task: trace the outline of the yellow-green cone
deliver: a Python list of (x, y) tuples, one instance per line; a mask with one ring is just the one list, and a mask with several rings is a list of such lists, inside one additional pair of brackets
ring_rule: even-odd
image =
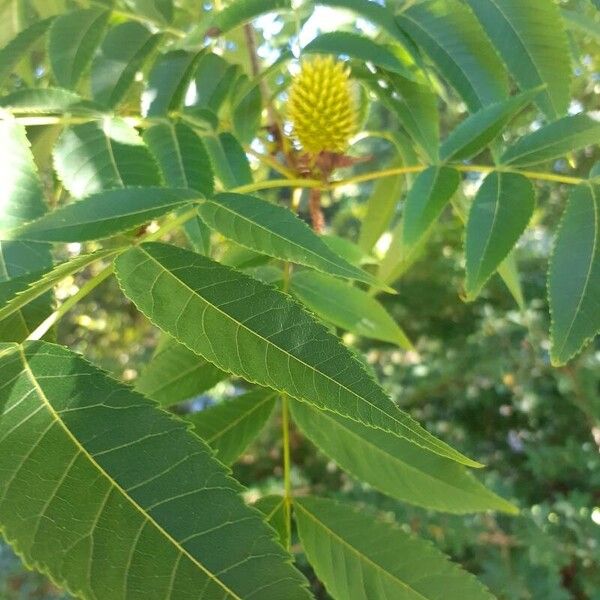
[(318, 56), (302, 63), (300, 73), (295, 77), (291, 87), (288, 108), (288, 115), (293, 127), (293, 134), (306, 153), (317, 154), (324, 151), (344, 153), (348, 146), (349, 140), (356, 130), (356, 111), (349, 80), (349, 72), (345, 65), (329, 56), (325, 57)]

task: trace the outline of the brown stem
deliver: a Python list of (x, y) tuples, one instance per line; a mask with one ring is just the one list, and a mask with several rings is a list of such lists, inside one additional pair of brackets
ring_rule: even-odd
[(253, 29), (251, 24), (244, 24), (244, 32), (250, 61), (251, 65), (252, 75), (255, 77), (260, 73), (260, 67), (256, 47), (256, 43)]
[[(260, 73), (260, 65), (257, 50), (254, 30), (252, 25), (248, 23), (244, 25), (244, 31), (249, 58), (253, 77), (256, 78)], [(273, 129), (273, 134), (276, 136), (280, 134), (279, 120), (276, 112), (272, 104), (269, 100), (270, 94), (265, 80), (261, 79), (259, 83), (259, 87), (262, 97), (266, 104), (269, 123), (269, 128)]]
[(325, 219), (321, 207), (321, 189), (315, 188), (310, 190), (309, 201), (309, 208), (313, 230), (318, 233), (322, 233), (325, 226)]

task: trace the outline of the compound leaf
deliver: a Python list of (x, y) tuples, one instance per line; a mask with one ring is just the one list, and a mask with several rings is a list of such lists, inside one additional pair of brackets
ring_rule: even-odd
[(147, 364), (135, 383), (135, 389), (164, 406), (169, 406), (185, 400), (190, 400), (208, 390), (227, 377), (226, 373), (169, 336), (159, 347), (153, 357)]
[(66, 188), (73, 196), (80, 198), (104, 190), (129, 186), (153, 186), (161, 184), (156, 164), (137, 131), (120, 118), (106, 118), (101, 121), (87, 123), (69, 127), (62, 133), (53, 151), (54, 166), (58, 175)]
[(417, 244), (422, 237), (427, 233), (433, 223), (439, 216), (459, 185), (460, 179), (459, 173), (454, 169), (447, 167), (432, 166), (419, 173), (407, 195), (404, 210), (402, 243), (407, 247), (411, 247)]
[(262, 430), (270, 416), (274, 407), (277, 395), (271, 390), (259, 389), (241, 395), (232, 399), (228, 399), (190, 415), (188, 419), (194, 426), (194, 432), (215, 450), (217, 458), (225, 464), (229, 465), (235, 462)]
[(218, 13), (212, 23), (215, 35), (221, 35), (257, 17), (270, 12), (285, 10), (292, 10), (292, 5), (291, 0), (236, 0), (231, 3), (223, 10)]
[(180, 123), (173, 124), (169, 122), (154, 125), (144, 131), (144, 140), (155, 157), (160, 167), (167, 185), (176, 188), (187, 188), (196, 190), (208, 197), (212, 196), (214, 189), (214, 183), (211, 163), (204, 144), (201, 139), (190, 126)]
[(35, 46), (51, 25), (53, 18), (36, 21), (34, 24), (18, 33), (16, 37), (14, 38), (0, 50), (0, 85), (2, 85), (7, 77), (11, 74), (17, 65)]
[(74, 89), (89, 66), (104, 33), (110, 12), (96, 8), (70, 11), (57, 17), (50, 26), (48, 45), (48, 51), (51, 67), (59, 86), (69, 89)]
[[(376, 181), (367, 203), (366, 212), (361, 225), (359, 240), (360, 247), (366, 252), (370, 252), (381, 236), (385, 232), (392, 221), (397, 207), (399, 203), (404, 183), (404, 175), (394, 175), (387, 177), (382, 177)], [(402, 161), (396, 160), (389, 165), (392, 168), (401, 166)]]
[(150, 188), (128, 188), (109, 190), (94, 194), (74, 203), (66, 205), (11, 232), (12, 239), (57, 242), (72, 242), (102, 239), (141, 225), (158, 217), (199, 199), (199, 193), (191, 190), (148, 187)]
[(143, 97), (143, 102), (147, 117), (166, 116), (170, 111), (179, 110), (183, 104), (188, 87), (194, 71), (195, 66), (200, 55), (196, 53), (182, 50), (173, 50), (160, 55), (155, 61), (149, 74)]
[(345, 55), (363, 62), (369, 62), (389, 71), (410, 77), (410, 73), (404, 65), (392, 51), (388, 50), (385, 46), (366, 37), (355, 33), (339, 31), (321, 33), (302, 49), (302, 53), (307, 54), (313, 53), (326, 54)]
[(125, 0), (128, 5), (137, 13), (150, 19), (160, 24), (168, 23), (172, 22), (174, 15), (174, 9), (173, 0)]
[(515, 79), (523, 90), (543, 84), (544, 89), (537, 94), (536, 102), (550, 120), (565, 113), (569, 105), (571, 72), (570, 53), (569, 45), (559, 7), (553, 0), (466, 0), (481, 23)]
[(261, 282), (203, 256), (177, 247), (154, 243), (146, 243), (130, 249), (116, 259), (115, 270), (123, 291), (154, 324), (223, 370), (313, 404), (321, 409), (339, 413), (370, 426), (387, 430), (429, 450), (473, 466), (479, 466), (424, 430), (407, 414), (398, 409), (340, 341), (288, 296)]
[(278, 535), (280, 541), (284, 548), (288, 548), (290, 543), (289, 534), (287, 529), (286, 516), (286, 509), (285, 500), (282, 496), (276, 495), (269, 495), (261, 498), (255, 502), (254, 507), (261, 511), (265, 516), (265, 521), (274, 528)]
[[(453, 564), (429, 542), (408, 535), (394, 522), (378, 520), (354, 508), (350, 505), (315, 497), (302, 497), (294, 500), (295, 516), (304, 550), (317, 575), (332, 596), (340, 600), (370, 600), (374, 598), (405, 600), (491, 600), (492, 596), (474, 576)], [(345, 565), (341, 570), (337, 565)]]
[(230, 193), (223, 193), (201, 204), (198, 209), (200, 216), (208, 226), (239, 244), (257, 252), (317, 269), (338, 276), (357, 280), (374, 285), (379, 285), (376, 279), (364, 271), (352, 265), (332, 251), (307, 225), (287, 209), (252, 196)]
[(548, 276), (548, 294), (552, 320), (551, 327), (551, 361), (556, 365), (564, 364), (578, 352), (591, 339), (600, 331), (600, 186), (584, 184), (574, 189), (571, 194), (557, 233)]
[(50, 88), (26, 88), (15, 91), (6, 96), (0, 98), (0, 106), (15, 114), (60, 114), (66, 112), (74, 114), (93, 114), (97, 112), (97, 107), (91, 103), (83, 100), (79, 95), (74, 92), (60, 88)]
[(488, 490), (461, 465), (433, 454), (383, 431), (375, 430), (336, 414), (322, 412), (305, 403), (293, 401), (290, 405), (294, 421), (309, 439), (344, 470), (381, 492), (399, 500), (430, 509), (458, 514), (489, 510), (498, 510), (510, 513), (518, 512), (513, 505)]
[[(72, 259), (58, 264), (41, 271), (22, 276), (21, 281), (24, 285), (20, 285), (15, 289), (13, 294), (0, 294), (2, 301), (0, 309), (0, 321), (4, 320), (39, 298), (52, 289), (59, 281), (97, 261), (117, 253), (119, 249), (105, 249), (89, 254), (83, 254)], [(10, 279), (8, 283), (15, 281)]]
[(425, 50), (440, 72), (461, 95), (472, 112), (486, 105), (503, 100), (507, 94), (507, 81), (506, 72), (492, 45), (474, 15), (462, 4), (454, 0), (428, 0), (412, 6), (398, 16), (397, 21), (401, 28)]
[(520, 138), (505, 151), (501, 158), (501, 163), (519, 166), (526, 166), (559, 158), (572, 151), (578, 150), (588, 145), (597, 144), (600, 134), (600, 122), (594, 120), (585, 114), (581, 113), (571, 116), (567, 116), (546, 125)]
[[(289, 565), (289, 557), (273, 539), (273, 535), (256, 512), (248, 508), (240, 496), (241, 486), (232, 479), (205, 443), (188, 431), (184, 422), (157, 408), (151, 401), (114, 380), (68, 349), (40, 341), (22, 346), (4, 345), (0, 351), (0, 525), (5, 536), (27, 563), (49, 574), (60, 585), (82, 598), (193, 598), (203, 589), (205, 596), (238, 600), (260, 593), (261, 599), (310, 598), (302, 576)], [(110, 548), (110, 564), (105, 560)]]
[[(439, 120), (436, 96), (429, 85), (392, 73), (385, 73), (379, 70), (379, 75), (357, 68), (355, 70), (386, 107), (395, 114), (412, 139), (421, 149), (430, 162), (436, 161), (438, 156), (439, 130)], [(386, 85), (382, 85), (383, 80)]]
[(248, 184), (252, 182), (252, 175), (249, 163), (246, 155), (240, 143), (233, 135), (228, 132), (223, 132), (217, 135), (208, 135), (203, 138), (212, 163), (215, 174), (218, 178), (225, 189), (229, 189)]
[(533, 186), (527, 178), (519, 174), (494, 172), (487, 176), (479, 189), (471, 206), (466, 226), (465, 252), (466, 258), (466, 287), (467, 299), (474, 299), (490, 276), (496, 271), (502, 262), (508, 255), (528, 225), (535, 207), (535, 195)]
[(150, 55), (154, 52), (162, 36), (158, 34), (153, 34), (145, 27), (139, 23), (131, 21), (116, 26), (110, 29), (102, 43), (99, 52), (94, 58), (91, 70), (91, 88), (93, 97), (98, 103), (110, 108), (117, 106), (124, 98), (134, 82), (136, 74), (143, 66)]
[(305, 270), (294, 274), (291, 284), (292, 292), (311, 310), (326, 321), (354, 334), (395, 344), (404, 349), (412, 349), (412, 344), (404, 332), (379, 302), (371, 295), (360, 289), (328, 275), (313, 271)]
[(499, 135), (510, 120), (535, 97), (536, 91), (529, 91), (510, 98), (504, 101), (487, 106), (469, 116), (451, 132), (441, 146), (440, 151), (441, 160), (463, 160), (473, 157), (483, 149)]
[(1, 198), (0, 209), (0, 232), (4, 233), (22, 223), (36, 218), (44, 214), (46, 209), (42, 188), (26, 134), (25, 127), (10, 118), (1, 118), (0, 123), (0, 160), (3, 167), (3, 175), (0, 181)]
[[(0, 239), (7, 240), (8, 231), (28, 221), (43, 215), (46, 211), (42, 188), (26, 134), (25, 127), (10, 118), (0, 119), (0, 164), (7, 167), (0, 181)], [(13, 241), (0, 241), (0, 282), (4, 283), (2, 294), (4, 302), (12, 297), (17, 291), (22, 290), (32, 281), (30, 274), (45, 270), (53, 264), (49, 245), (44, 243)], [(15, 312), (10, 319), (4, 320), (0, 329), (0, 341), (23, 341), (33, 330), (51, 311), (51, 297), (46, 293), (30, 305)], [(26, 278), (15, 283), (14, 278)]]

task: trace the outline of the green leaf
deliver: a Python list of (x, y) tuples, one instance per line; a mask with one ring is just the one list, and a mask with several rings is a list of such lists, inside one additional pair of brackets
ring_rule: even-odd
[(412, 349), (412, 344), (404, 332), (378, 301), (366, 292), (350, 285), (326, 274), (306, 270), (294, 274), (291, 284), (292, 290), (307, 307), (326, 321), (354, 334), (395, 344), (404, 349)]
[(23, 275), (11, 278), (0, 280), (0, 304), (3, 308), (0, 310), (4, 310), (4, 305), (17, 295), (25, 291), (32, 284), (33, 284), (44, 276), (47, 272), (47, 270), (39, 270), (41, 271), (30, 272)]
[(401, 28), (425, 50), (440, 72), (462, 97), (471, 111), (475, 111), (482, 107), (505, 99), (507, 94), (507, 81), (506, 72), (494, 49), (474, 15), (462, 4), (455, 0), (429, 0), (412, 6), (397, 16), (397, 21)]
[(130, 21), (118, 25), (110, 29), (102, 43), (99, 52), (94, 58), (91, 70), (91, 88), (93, 97), (98, 103), (110, 108), (117, 106), (124, 98), (134, 82), (136, 73), (141, 70), (147, 60), (157, 47), (162, 36), (158, 34), (153, 35), (147, 28), (136, 22)]
[(269, 495), (261, 498), (254, 503), (254, 507), (260, 511), (265, 515), (265, 521), (274, 528), (278, 535), (281, 545), (285, 548), (289, 547), (290, 541), (287, 529), (286, 519), (285, 500), (282, 496), (274, 495)]
[(74, 203), (68, 204), (46, 215), (11, 232), (12, 239), (57, 242), (72, 242), (102, 239), (141, 225), (187, 204), (199, 199), (199, 193), (190, 190), (180, 189), (150, 188), (129, 188), (109, 190), (94, 194)]
[(403, 244), (409, 247), (415, 245), (428, 230), (442, 212), (444, 208), (456, 190), (460, 182), (460, 176), (458, 172), (450, 167), (429, 167), (418, 175), (408, 193), (404, 208), (403, 231)]
[(499, 103), (492, 104), (470, 115), (451, 132), (441, 146), (440, 151), (440, 158), (445, 161), (470, 159), (482, 150), (500, 134), (511, 119), (535, 97), (536, 92), (531, 90), (522, 94), (510, 98)]
[[(46, 269), (52, 265), (52, 258), (49, 244), (33, 242), (24, 242), (2, 241), (0, 245), (0, 282), (14, 282), (14, 278), (25, 278), (26, 283), (32, 281), (34, 272), (36, 274)], [(18, 311), (10, 318), (3, 320), (0, 329), (0, 341), (23, 341), (51, 312), (52, 298), (50, 294), (45, 294)], [(12, 295), (8, 289), (3, 292)], [(23, 287), (11, 288), (15, 291)]]
[(582, 148), (588, 145), (597, 144), (600, 134), (600, 122), (595, 121), (584, 113), (565, 117), (548, 124), (522, 137), (509, 147), (501, 157), (501, 163), (519, 166), (526, 166), (562, 157), (568, 153)]
[[(212, 196), (214, 189), (214, 180), (211, 162), (202, 139), (188, 126), (182, 123), (173, 124), (168, 122), (153, 126), (145, 130), (143, 138), (160, 165), (163, 176), (168, 186), (182, 188), (195, 189), (207, 196)], [(204, 254), (208, 254), (210, 250), (210, 230), (198, 216), (185, 222), (184, 227), (185, 232), (194, 249)]]
[(182, 120), (193, 127), (198, 134), (213, 136), (219, 127), (219, 119), (217, 115), (209, 109), (201, 107), (191, 106), (184, 106), (180, 113)]
[(35, 279), (31, 279), (30, 273), (25, 280), (27, 285), (16, 290), (14, 294), (8, 295), (3, 295), (0, 311), (0, 322), (45, 294), (53, 288), (59, 281), (97, 261), (117, 253), (121, 249), (105, 249), (89, 254), (84, 254), (35, 273)]
[(260, 126), (263, 106), (261, 92), (259, 85), (255, 85), (247, 89), (247, 86), (250, 80), (244, 73), (239, 78), (235, 85), (234, 96), (232, 99), (231, 115), (233, 127), (238, 140), (244, 144), (250, 144), (256, 136), (258, 130)]
[(21, 26), (24, 19), (24, 7), (22, 3), (17, 0), (0, 0), (0, 44), (4, 45), (6, 43), (17, 35), (21, 29)]
[[(401, 124), (412, 139), (422, 150), (426, 158), (432, 162), (436, 161), (438, 156), (439, 131), (437, 102), (437, 98), (430, 87), (421, 83), (393, 74), (372, 74), (367, 70), (357, 69), (352, 70), (366, 81), (369, 87), (379, 98), (384, 105), (397, 116)], [(381, 85), (380, 78), (387, 84)]]
[[(513, 250), (509, 254), (498, 267), (497, 271), (520, 309), (525, 310), (525, 303), (514, 252)], [(469, 207), (463, 194), (459, 193), (452, 199), (452, 204), (454, 211), (462, 223), (466, 225)]]
[(198, 62), (194, 74), (194, 78), (196, 90), (196, 95), (193, 105), (199, 107), (210, 109), (213, 113), (217, 114), (230, 92), (235, 79), (239, 72), (238, 66), (231, 64), (219, 55), (213, 53), (209, 53), (202, 56)]
[(346, 504), (315, 497), (294, 498), (295, 515), (303, 548), (311, 565), (331, 596), (340, 600), (370, 600), (375, 598), (401, 600), (492, 600), (492, 596), (474, 576), (452, 563), (430, 543), (407, 534), (394, 522), (379, 520)]
[(471, 206), (466, 227), (465, 251), (466, 263), (466, 292), (468, 300), (473, 300), (486, 282), (508, 255), (526, 228), (532, 216), (535, 205), (535, 195), (533, 186), (527, 178), (519, 174), (494, 172), (487, 176), (479, 189)]
[(200, 55), (198, 53), (175, 50), (159, 55), (153, 65), (148, 77), (148, 81), (144, 92), (143, 101), (146, 106), (145, 114), (149, 117), (163, 116), (172, 111), (177, 111), (182, 107), (188, 87), (194, 71), (195, 66)]
[(49, 30), (48, 53), (53, 73), (59, 86), (69, 89), (74, 89), (92, 61), (93, 56), (103, 36), (110, 12), (96, 8), (71, 11), (61, 15), (54, 20)]
[(152, 358), (147, 364), (135, 383), (136, 390), (164, 406), (169, 406), (185, 400), (189, 400), (210, 389), (227, 377), (225, 373), (169, 336), (165, 342), (161, 344)]
[[(44, 270), (38, 271), (32, 271), (16, 276), (10, 277), (16, 268), (22, 271), (24, 258), (34, 250), (35, 267), (45, 263), (51, 263), (51, 256), (48, 248), (39, 244), (33, 249), (24, 243), (6, 242), (0, 242), (0, 306), (12, 299), (17, 294), (27, 289), (29, 285), (45, 272)], [(52, 310), (51, 305), (52, 298), (50, 294), (45, 294), (20, 309), (10, 316), (0, 321), (0, 342), (15, 341), (20, 342), (27, 338), (34, 329), (48, 317)], [(1, 264), (12, 258), (22, 262), (18, 264)]]
[(207, 136), (203, 138), (215, 173), (218, 178), (225, 189), (229, 189), (248, 184), (252, 182), (252, 175), (247, 157), (241, 145), (235, 137), (227, 132), (223, 132), (215, 136)]
[(51, 248), (49, 244), (34, 242), (8, 241), (0, 241), (0, 248), (1, 252), (0, 259), (0, 279), (6, 280), (45, 270), (48, 266), (52, 266), (52, 261), (50, 252)]
[(375, 264), (378, 262), (373, 257), (365, 252), (355, 243), (345, 238), (331, 234), (323, 234), (320, 237), (331, 250), (338, 255), (354, 266), (358, 266), (366, 264)]
[(27, 114), (31, 113), (48, 114), (60, 114), (66, 112), (73, 114), (93, 114), (96, 108), (90, 103), (84, 100), (77, 94), (73, 92), (59, 88), (36, 88), (34, 89), (22, 89), (0, 98), (0, 106), (6, 108), (16, 114)]
[(510, 293), (513, 297), (518, 306), (521, 311), (525, 311), (525, 302), (524, 298), (518, 270), (517, 262), (513, 250), (498, 267), (498, 273), (504, 282)]
[(197, 252), (209, 256), (211, 251), (211, 230), (198, 215), (197, 215), (184, 223), (184, 230), (187, 238), (192, 248)]
[(377, 273), (378, 278), (385, 283), (390, 284), (398, 280), (422, 255), (427, 242), (434, 228), (433, 226), (428, 229), (415, 244), (409, 246), (405, 244), (403, 237), (404, 223), (401, 219), (391, 232), (391, 238), (389, 246), (382, 260)]
[(472, 0), (466, 0), (479, 20), (513, 76), (522, 90), (544, 84), (544, 89), (537, 95), (536, 102), (550, 120), (565, 113), (568, 107), (570, 99), (571, 64), (568, 42), (558, 4), (551, 0)]
[(167, 122), (155, 125), (145, 130), (144, 135), (144, 140), (155, 157), (162, 171), (166, 183), (168, 187), (195, 189), (208, 197), (212, 196), (214, 189), (213, 173), (209, 157), (202, 139), (196, 134), (192, 128), (184, 124)]
[(590, 36), (598, 42), (600, 39), (600, 22), (597, 20), (590, 20), (587, 15), (571, 10), (561, 9), (561, 14), (567, 27), (578, 33), (582, 33)]
[(389, 9), (377, 2), (361, 0), (315, 0), (315, 4), (345, 9), (349, 10), (372, 22), (404, 46), (410, 46), (410, 42), (396, 23), (393, 12)]
[[(31, 0), (34, 7), (36, 11), (42, 18), (46, 18), (60, 13), (65, 11), (66, 0)], [(109, 2), (112, 0), (105, 0)]]
[(276, 401), (276, 395), (270, 390), (261, 389), (246, 393), (235, 398), (223, 401), (186, 417), (194, 426), (193, 431), (215, 450), (217, 458), (226, 465), (232, 465), (259, 434), (270, 417)]
[(46, 32), (54, 19), (50, 18), (36, 22), (21, 32), (0, 50), (0, 85), (2, 85), (18, 64), (36, 45), (40, 39)]
[(128, 250), (115, 260), (116, 273), (123, 291), (153, 323), (185, 345), (225, 371), (315, 405), (321, 409), (339, 413), (370, 426), (387, 430), (433, 452), (470, 465), (479, 466), (424, 430), (408, 415), (397, 408), (344, 346), (308, 313), (288, 296), (269, 286), (202, 256), (176, 247), (155, 243), (146, 243)]
[[(42, 188), (26, 134), (25, 127), (8, 118), (0, 120), (0, 164), (11, 166), (0, 180), (0, 239), (5, 238), (8, 230), (44, 214), (46, 209)], [(53, 264), (49, 245), (37, 243), (6, 241), (0, 241), (0, 282), (7, 282), (47, 268)], [(51, 297), (46, 294), (30, 305), (18, 311), (9, 319), (4, 320), (0, 329), (0, 341), (23, 341), (33, 330), (51, 311)], [(4, 289), (4, 302), (21, 287), (14, 287), (14, 281), (10, 285), (10, 290)], [(30, 282), (27, 278), (25, 285)]]
[[(249, 269), (262, 266), (269, 262), (269, 257), (240, 246), (234, 242), (230, 242), (225, 249), (223, 253), (219, 258), (219, 263), (238, 269)], [(277, 269), (280, 274), (281, 276), (281, 270)]]
[[(388, 228), (394, 216), (401, 197), (404, 184), (404, 175), (395, 175), (388, 177), (382, 177), (375, 182), (372, 192), (367, 202), (365, 215), (362, 221), (359, 239), (359, 245), (366, 252), (370, 252), (381, 236)], [(390, 168), (402, 166), (402, 161), (397, 159), (390, 164)]]
[(77, 199), (105, 190), (130, 186), (155, 186), (161, 183), (156, 164), (137, 131), (120, 118), (106, 118), (100, 121), (71, 126), (62, 133), (53, 151), (53, 158), (55, 169), (65, 188)]
[[(259, 516), (245, 505), (240, 495), (241, 488), (201, 440), (189, 432), (185, 424), (63, 347), (40, 342), (20, 346), (5, 345), (0, 362), (0, 479), (0, 524), (4, 535), (28, 564), (50, 575), (57, 584), (82, 598), (188, 598), (203, 590), (206, 596), (239, 600), (259, 593), (261, 599), (309, 598), (304, 582)], [(110, 565), (105, 559), (110, 548)]]
[(201, 204), (198, 209), (200, 216), (208, 226), (243, 246), (266, 255), (304, 265), (331, 274), (360, 281), (374, 285), (379, 285), (376, 279), (366, 272), (352, 265), (331, 251), (325, 243), (302, 221), (286, 208), (273, 204), (252, 196), (229, 193), (217, 194), (214, 200), (209, 200)]
[(63, 124), (58, 123), (54, 124), (44, 125), (29, 128), (27, 134), (31, 144), (31, 149), (34, 156), (35, 163), (40, 171), (50, 173), (53, 167), (52, 162), (52, 152), (54, 147), (63, 128)]
[(330, 458), (351, 475), (390, 497), (429, 509), (459, 514), (490, 510), (498, 510), (510, 513), (518, 512), (515, 506), (488, 490), (464, 467), (447, 459), (433, 454), (388, 433), (370, 428), (335, 414), (321, 412), (307, 404), (294, 401), (290, 404), (293, 420), (305, 435)]
[(411, 78), (411, 74), (397, 56), (385, 46), (359, 34), (341, 31), (334, 31), (320, 34), (301, 50), (303, 54), (310, 53), (344, 55), (365, 62), (370, 62), (382, 68)]
[[(401, 130), (391, 132), (391, 136), (388, 138), (395, 148), (398, 153), (398, 157), (402, 160), (404, 165), (408, 167), (419, 165), (419, 158), (409, 137)], [(417, 173), (406, 173), (405, 176), (407, 184), (411, 186)], [(436, 147), (436, 157), (438, 152)]]
[(42, 216), (46, 211), (42, 188), (26, 134), (25, 127), (10, 118), (0, 118), (0, 163), (5, 167), (0, 182), (0, 235), (26, 221)]
[(215, 30), (215, 35), (222, 35), (233, 29), (250, 21), (257, 17), (270, 12), (285, 10), (292, 10), (291, 0), (235, 0), (223, 10), (217, 13), (212, 25)]
[(131, 7), (133, 11), (140, 15), (148, 18), (158, 23), (167, 24), (172, 22), (174, 15), (174, 11), (173, 0), (125, 0), (127, 5)]
[(600, 186), (584, 184), (574, 189), (571, 194), (557, 233), (548, 275), (548, 293), (551, 316), (551, 357), (554, 365), (563, 365), (582, 349), (600, 330), (600, 311), (598, 305), (600, 294)]

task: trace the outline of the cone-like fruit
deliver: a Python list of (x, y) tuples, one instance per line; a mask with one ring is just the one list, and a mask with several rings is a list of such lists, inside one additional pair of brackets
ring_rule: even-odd
[(293, 127), (293, 134), (306, 153), (316, 154), (325, 151), (343, 154), (346, 150), (351, 136), (355, 133), (357, 116), (349, 78), (349, 71), (345, 65), (329, 56), (325, 57), (318, 56), (302, 62), (300, 73), (295, 77), (291, 87), (288, 108), (288, 115)]

